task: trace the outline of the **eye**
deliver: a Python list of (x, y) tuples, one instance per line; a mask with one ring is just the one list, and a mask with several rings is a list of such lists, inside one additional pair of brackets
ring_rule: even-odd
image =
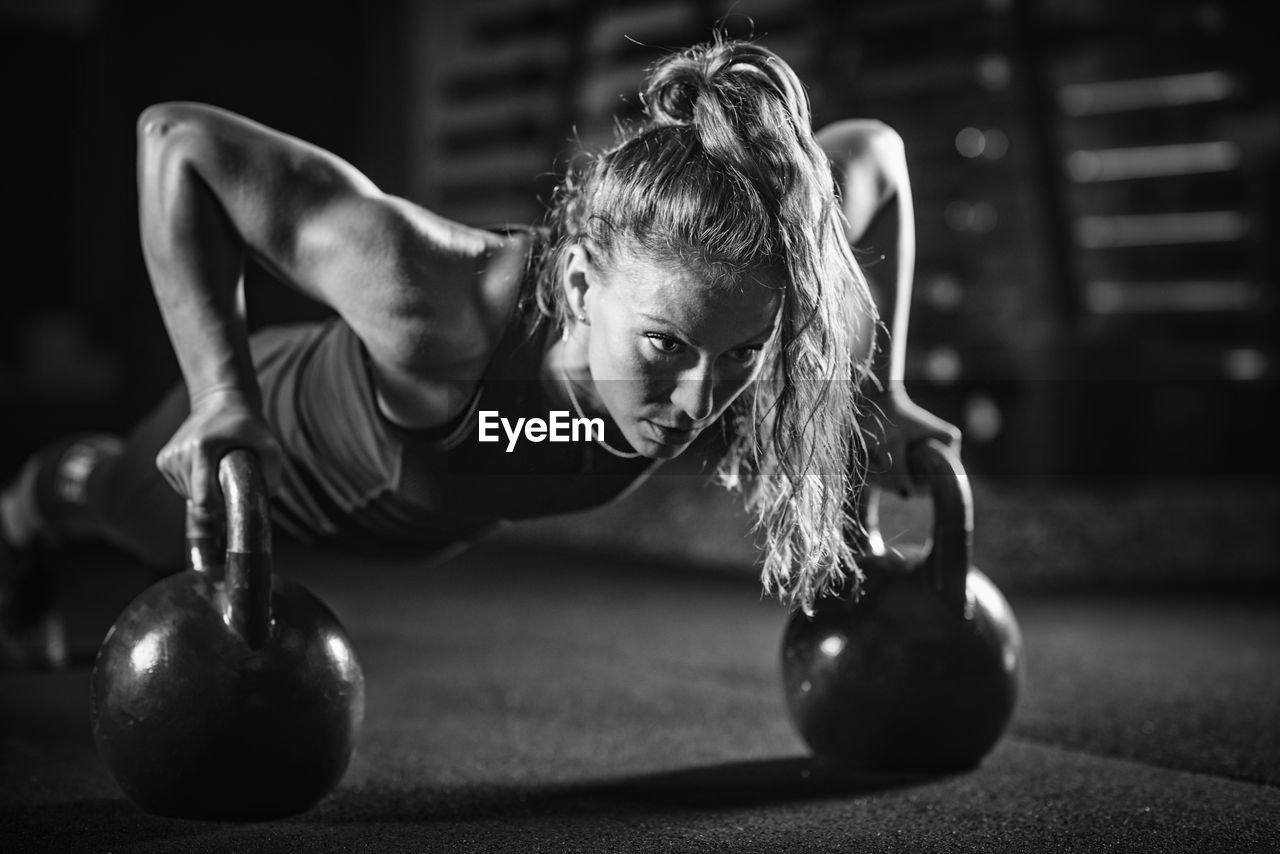
[(754, 363), (762, 348), (761, 344), (752, 346), (744, 347), (729, 351), (725, 354), (727, 358), (739, 364), (748, 365)]
[(649, 341), (652, 347), (660, 353), (666, 355), (672, 355), (679, 352), (683, 345), (679, 340), (668, 336), (657, 333), (646, 333), (646, 337)]

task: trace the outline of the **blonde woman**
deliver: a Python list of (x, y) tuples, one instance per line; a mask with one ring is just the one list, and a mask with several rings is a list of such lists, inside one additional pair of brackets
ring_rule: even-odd
[[(765, 536), (763, 587), (790, 605), (808, 608), (824, 590), (856, 576), (857, 557), (846, 533), (850, 500), (869, 470), (897, 491), (912, 488), (900, 461), (907, 443), (926, 435), (957, 442), (956, 431), (910, 404), (900, 376), (914, 244), (905, 160), (897, 135), (876, 122), (850, 121), (813, 133), (806, 94), (792, 69), (768, 49), (719, 38), (657, 62), (642, 92), (647, 117), (561, 185), (544, 225), (494, 232), (461, 225), (382, 191), (348, 163), (311, 145), (209, 105), (173, 103), (149, 107), (137, 122), (141, 237), (148, 271), (185, 380), (129, 437), (74, 436), (36, 454), (0, 496), (0, 659), (19, 666), (60, 665), (65, 655), (47, 573), (39, 571), (38, 544), (99, 535), (161, 567), (181, 566), (185, 509), (208, 515), (221, 505), (216, 463), (229, 448), (249, 448), (264, 462), (277, 529), (305, 543), (385, 554), (433, 554), (465, 544), (505, 520), (584, 509), (615, 499), (710, 428), (724, 431), (721, 480), (743, 492)], [(333, 320), (246, 332), (241, 273), (246, 256), (335, 312)], [(850, 245), (875, 226), (886, 231), (877, 268), (895, 333), (887, 367), (870, 380), (879, 314)], [(556, 419), (568, 414), (585, 429), (576, 434), (563, 424), (556, 442)]]

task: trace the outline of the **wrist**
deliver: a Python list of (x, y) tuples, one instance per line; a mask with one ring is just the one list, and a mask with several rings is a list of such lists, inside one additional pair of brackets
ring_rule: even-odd
[(221, 408), (231, 406), (236, 406), (248, 409), (254, 412), (258, 411), (257, 395), (244, 389), (240, 384), (227, 382), (229, 383), (217, 383), (191, 390), (189, 394), (190, 410), (195, 410), (208, 407)]

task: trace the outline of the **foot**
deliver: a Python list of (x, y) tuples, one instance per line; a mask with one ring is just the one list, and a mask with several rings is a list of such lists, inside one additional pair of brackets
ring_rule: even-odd
[(62, 669), (67, 665), (68, 655), (65, 631), (61, 617), (55, 610), (56, 591), (52, 573), (40, 565), (38, 548), (19, 549), (10, 545), (0, 535), (0, 671), (20, 669)]

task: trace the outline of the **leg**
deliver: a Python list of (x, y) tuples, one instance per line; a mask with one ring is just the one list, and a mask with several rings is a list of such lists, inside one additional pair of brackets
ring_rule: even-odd
[(184, 391), (178, 387), (124, 440), (112, 436), (92, 435), (60, 440), (38, 453), (27, 463), (18, 479), (0, 497), (0, 533), (13, 547), (25, 547), (37, 540), (51, 543), (88, 538), (102, 538), (156, 566), (176, 569), (181, 565), (184, 504), (155, 468), (155, 454), (185, 417), (187, 404)]
[[(123, 440), (111, 437), (83, 437), (56, 443), (32, 458), (19, 478), (0, 493), (0, 537), (21, 548), (39, 539), (53, 542), (90, 537), (105, 539), (157, 567), (177, 570), (183, 561), (185, 504), (155, 467), (156, 455), (185, 421), (190, 409), (185, 388), (180, 384)], [(307, 388), (299, 374), (311, 365), (317, 338), (328, 325), (308, 323), (263, 329), (252, 336), (251, 346), (268, 420), (285, 443), (306, 441), (294, 407)], [(365, 369), (356, 352), (343, 368), (360, 373)], [(326, 391), (341, 380), (330, 375), (323, 378)], [(311, 465), (334, 465), (333, 461), (314, 459)], [(343, 404), (340, 398), (332, 400), (335, 410)]]
[(101, 435), (79, 436), (57, 442), (31, 457), (18, 476), (0, 495), (0, 666), (59, 667), (65, 664), (67, 654), (61, 621), (54, 609), (54, 575), (41, 565), (39, 551), (45, 545), (91, 537), (104, 538), (155, 566), (176, 571), (182, 564), (184, 503), (154, 467), (155, 453), (185, 416), (187, 395), (180, 387), (126, 439)]

